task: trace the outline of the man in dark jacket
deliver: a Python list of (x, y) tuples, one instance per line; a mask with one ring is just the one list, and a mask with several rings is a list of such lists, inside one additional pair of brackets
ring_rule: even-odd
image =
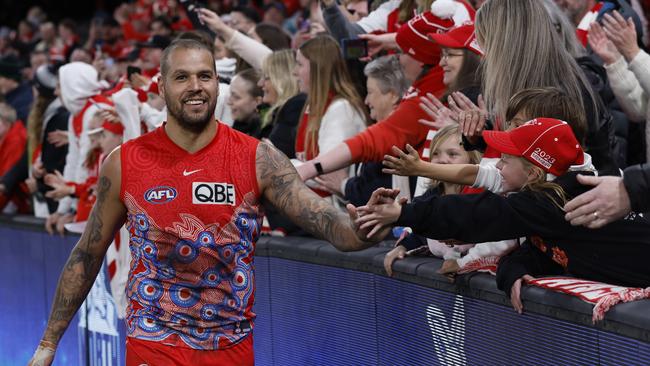
[(26, 125), (28, 115), (33, 99), (32, 90), (31, 85), (27, 82), (22, 82), (21, 69), (20, 61), (16, 58), (12, 56), (6, 56), (0, 60), (0, 94), (4, 99), (4, 101), (13, 107), (16, 111), (18, 120), (22, 121), (23, 125)]

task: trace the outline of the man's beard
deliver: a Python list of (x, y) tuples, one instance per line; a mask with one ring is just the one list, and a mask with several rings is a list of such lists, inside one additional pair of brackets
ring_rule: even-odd
[[(173, 101), (166, 99), (166, 103), (169, 114), (174, 117), (182, 129), (197, 134), (203, 132), (214, 119), (214, 113), (216, 106), (217, 99), (215, 97), (213, 100), (206, 96), (202, 96), (200, 92), (182, 97), (180, 101)], [(184, 107), (184, 102), (189, 99), (199, 96), (207, 102), (208, 104), (206, 111), (202, 114), (193, 114), (187, 113)]]

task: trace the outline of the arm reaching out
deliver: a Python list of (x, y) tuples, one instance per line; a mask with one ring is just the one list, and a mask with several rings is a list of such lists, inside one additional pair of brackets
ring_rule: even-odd
[(105, 254), (114, 237), (115, 233), (124, 222), (126, 217), (126, 209), (119, 197), (121, 176), (120, 167), (120, 154), (118, 149), (107, 158), (102, 169), (97, 186), (97, 198), (84, 232), (72, 251), (60, 277), (47, 326), (40, 344), (29, 365), (48, 365), (52, 362), (57, 345), (75, 314), (82, 303), (94, 282)]
[(340, 143), (339, 145), (325, 153), (321, 154), (314, 159), (301, 165), (297, 168), (300, 178), (304, 181), (311, 179), (319, 175), (319, 173), (315, 167), (315, 163), (320, 163), (324, 173), (329, 173), (349, 166), (352, 162), (352, 158), (350, 150), (346, 143)]
[(370, 240), (366, 239), (366, 235), (353, 222), (357, 217), (356, 211), (353, 206), (348, 205), (349, 217), (317, 195), (303, 183), (295, 169), (288, 159), (283, 154), (273, 147), (264, 143), (260, 143), (257, 152), (256, 164), (258, 181), (263, 197), (295, 223), (312, 234), (330, 242), (338, 249), (344, 251), (360, 250), (371, 246), (385, 237), (390, 229), (380, 230), (377, 235)]
[(425, 162), (420, 159), (416, 150), (408, 144), (406, 147), (408, 154), (394, 146), (392, 149), (395, 156), (385, 155), (383, 163), (387, 168), (382, 169), (384, 173), (405, 176), (420, 176), (451, 183), (465, 185), (473, 185), (476, 180), (479, 169), (479, 165), (469, 164), (441, 164)]

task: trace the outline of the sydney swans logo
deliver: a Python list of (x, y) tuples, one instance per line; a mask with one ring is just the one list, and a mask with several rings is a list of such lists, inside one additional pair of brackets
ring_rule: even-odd
[(464, 349), (465, 337), (465, 313), (463, 297), (457, 294), (454, 301), (451, 319), (437, 306), (432, 304), (427, 307), (426, 312), (427, 320), (433, 339), (437, 359), (440, 365), (447, 366), (466, 365), (467, 361)]

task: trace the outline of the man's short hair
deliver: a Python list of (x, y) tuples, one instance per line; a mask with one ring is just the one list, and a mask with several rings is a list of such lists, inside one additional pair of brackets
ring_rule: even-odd
[(0, 122), (3, 122), (11, 124), (15, 122), (17, 119), (17, 115), (15, 109), (10, 105), (4, 102), (0, 102)]
[(161, 75), (164, 80), (169, 70), (169, 60), (173, 52), (178, 49), (191, 49), (204, 50), (209, 53), (212, 60), (212, 64), (216, 75), (216, 66), (214, 61), (214, 57), (211, 49), (205, 43), (200, 41), (196, 39), (177, 38), (163, 51), (161, 59)]

